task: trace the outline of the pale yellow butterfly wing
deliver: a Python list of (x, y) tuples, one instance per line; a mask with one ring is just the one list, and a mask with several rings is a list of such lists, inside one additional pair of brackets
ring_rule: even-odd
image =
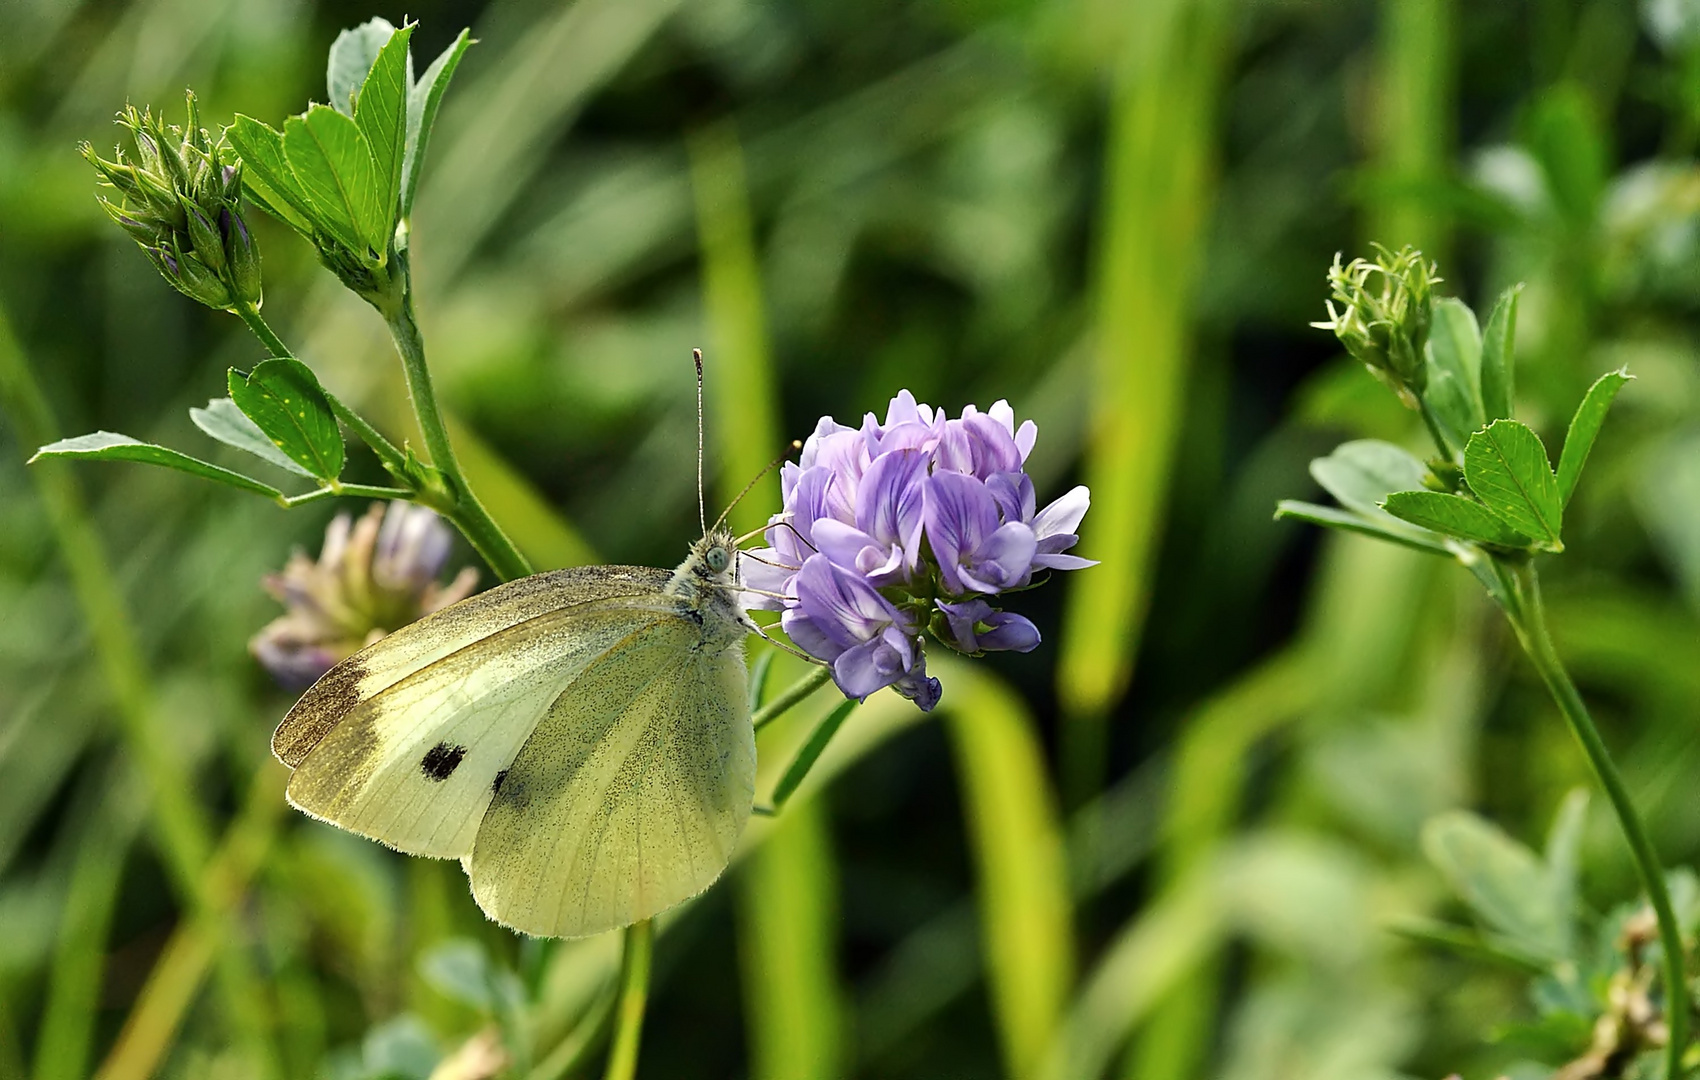
[(676, 603), (660, 594), (670, 575), (654, 568), (591, 567), (540, 575), (501, 586), (404, 627), (338, 665), (303, 696), (274, 734), (274, 752), (295, 770), (287, 790), (291, 803), (311, 815), (417, 855), (458, 858), (469, 853), (497, 782), (558, 696), (586, 668), (624, 640), (633, 628), (663, 616), (650, 608), (659, 605), (670, 614)]
[(637, 624), (622, 645), (586, 666), (556, 700), (506, 772), (465, 865), (481, 908), (498, 921), (530, 934), (571, 937), (592, 934), (652, 916), (708, 888), (726, 867), (752, 807), (756, 749), (749, 714), (741, 641), (706, 647), (699, 614), (681, 612)]

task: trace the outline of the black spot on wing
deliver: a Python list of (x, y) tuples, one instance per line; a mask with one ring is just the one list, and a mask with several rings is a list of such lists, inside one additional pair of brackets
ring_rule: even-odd
[(506, 778), (509, 770), (505, 769), (496, 772), (492, 786), (492, 794), (499, 794)]
[(466, 755), (466, 748), (462, 746), (451, 746), (444, 742), (439, 742), (427, 752), (421, 763), (422, 771), (428, 779), (435, 781), (444, 781), (453, 773)]

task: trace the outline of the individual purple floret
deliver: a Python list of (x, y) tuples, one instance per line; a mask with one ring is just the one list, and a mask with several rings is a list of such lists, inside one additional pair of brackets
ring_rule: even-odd
[(250, 651), (283, 687), (303, 690), (341, 660), (393, 630), (470, 595), (477, 583), (477, 570), (464, 567), (446, 588), (436, 582), (450, 554), (453, 534), (432, 510), (398, 501), (373, 505), (358, 522), (341, 513), (331, 521), (317, 562), (297, 549), (281, 573), (268, 575), (262, 584), (287, 610), (250, 640)]
[(1037, 439), (1037, 426), (1030, 420), (1017, 426), (1012, 407), (1000, 400), (984, 413), (970, 405), (954, 420), (903, 391), (890, 404), (883, 424), (870, 412), (858, 429), (822, 417), (796, 462), (781, 471), (783, 507), (765, 530), (769, 547), (749, 552), (742, 566), (748, 608), (783, 611), (781, 626), (801, 649), (831, 665), (835, 680), (844, 694), (858, 699), (889, 685), (928, 710), (939, 700), (939, 681), (926, 675), (922, 633), (962, 653), (1032, 650), (1040, 643), (1039, 630), (1025, 617), (995, 608), (989, 598), (1029, 586), (1046, 571), (1083, 568), (1095, 563), (1066, 553), (1078, 541), (1077, 528), (1090, 503), (1086, 487), (1077, 487), (1040, 511), (1025, 463)]

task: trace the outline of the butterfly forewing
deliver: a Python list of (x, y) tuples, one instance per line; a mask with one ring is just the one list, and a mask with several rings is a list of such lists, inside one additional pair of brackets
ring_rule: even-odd
[(287, 766), (298, 767), (320, 740), (354, 708), (411, 675), (494, 634), (540, 616), (577, 605), (614, 597), (656, 594), (670, 578), (665, 570), (643, 567), (605, 566), (574, 568), (536, 575), (505, 584), (434, 613), (389, 635), (338, 664), (303, 695), (273, 734), (273, 751)]
[(510, 766), (483, 820), (467, 868), (476, 900), (492, 918), (527, 933), (570, 937), (590, 934), (647, 918), (707, 888), (725, 868), (752, 806), (755, 758), (740, 643), (705, 645), (700, 615), (681, 612), (638, 625), (618, 649), (589, 664), (558, 696)]

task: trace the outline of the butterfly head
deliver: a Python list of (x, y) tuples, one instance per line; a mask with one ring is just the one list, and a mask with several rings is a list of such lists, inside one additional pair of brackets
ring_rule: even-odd
[(723, 588), (731, 588), (737, 585), (736, 557), (737, 551), (734, 537), (730, 530), (722, 526), (717, 526), (692, 545), (691, 552), (685, 566), (691, 573), (707, 584)]

